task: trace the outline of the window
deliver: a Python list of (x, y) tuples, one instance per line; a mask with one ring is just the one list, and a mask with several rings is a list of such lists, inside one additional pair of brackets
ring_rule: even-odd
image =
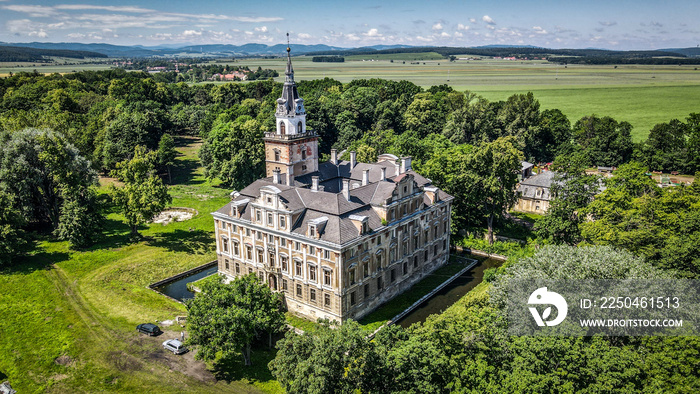
[(270, 267), (274, 267), (275, 265), (276, 258), (275, 253), (271, 252), (269, 254), (269, 263)]
[(229, 270), (229, 261), (227, 260), (225, 260), (225, 269), (228, 270)]
[(301, 168), (302, 171), (306, 171), (307, 170), (307, 166), (306, 165), (302, 165)]
[(268, 195), (266, 198), (267, 204), (271, 205), (272, 203), (272, 197)]
[(264, 260), (263, 250), (259, 249), (257, 251), (257, 261), (258, 263), (262, 263)]
[(416, 268), (418, 267), (418, 256), (415, 256), (413, 260), (413, 267)]
[(416, 234), (416, 236), (414, 236), (414, 246), (413, 244), (414, 249), (417, 249), (419, 246), (419, 238)]
[(380, 268), (382, 267), (382, 257), (383, 253), (380, 253), (376, 255), (377, 261), (377, 267)]
[(428, 261), (429, 257), (429, 251), (427, 250), (425, 250), (424, 255), (424, 261)]
[(246, 245), (246, 259), (248, 260), (252, 260), (252, 246), (248, 245)]
[(284, 122), (280, 122), (280, 134), (285, 135), (286, 131), (285, 130), (285, 124)]
[(404, 194), (407, 193), (407, 186), (404, 186), (403, 188), (403, 192)]
[(309, 269), (309, 280), (315, 282), (316, 282), (316, 270), (317, 270), (316, 266), (310, 266)]
[(403, 254), (404, 256), (408, 254), (408, 242), (404, 242), (403, 245)]
[(240, 274), (240, 267), (239, 263), (235, 263), (235, 270), (236, 274)]
[(267, 216), (267, 225), (271, 227), (274, 225), (273, 215), (272, 213), (268, 213)]
[(234, 241), (233, 242), (233, 251), (235, 256), (240, 256), (239, 243), (240, 242)]
[(249, 237), (251, 236), (251, 230), (248, 228), (246, 228), (246, 236)]
[(281, 263), (282, 269), (284, 272), (288, 272), (288, 261), (287, 257), (283, 256), (281, 256)]
[(309, 226), (309, 236), (311, 237), (315, 237), (316, 235), (316, 230), (315, 226)]
[(302, 147), (301, 152), (301, 159), (304, 160), (306, 159), (306, 154), (307, 152), (306, 147)]
[(286, 247), (286, 239), (284, 238), (280, 238), (280, 246), (285, 247)]
[(302, 262), (300, 261), (296, 261), (295, 266), (295, 275), (298, 276), (302, 276)]
[(395, 281), (396, 277), (396, 270), (394, 269), (392, 269), (390, 273), (390, 280), (392, 284)]
[(447, 239), (443, 240), (443, 249), (447, 249), (447, 240), (445, 240)]
[(355, 270), (354, 268), (349, 270), (349, 279), (350, 285), (351, 285), (355, 284), (356, 280), (355, 274)]
[(363, 277), (365, 278), (369, 276), (369, 263), (367, 262), (366, 261), (363, 265)]
[(364, 297), (365, 299), (369, 297), (370, 291), (370, 286), (371, 285), (368, 284), (364, 285)]
[(301, 298), (302, 296), (302, 286), (301, 284), (297, 284), (296, 289), (296, 293), (297, 297)]
[(356, 293), (354, 290), (350, 295), (350, 304), (351, 306), (356, 304)]
[(316, 290), (314, 289), (310, 289), (309, 297), (311, 302), (315, 303), (316, 301)]
[(225, 229), (226, 227), (225, 222), (221, 221), (220, 222), (220, 227), (221, 229)]
[(256, 220), (257, 222), (261, 222), (262, 221), (261, 217), (262, 213), (261, 210), (256, 210)]
[(330, 251), (328, 250), (324, 250), (323, 253), (323, 258), (327, 260), (330, 260)]
[(268, 242), (270, 243), (274, 243), (274, 236), (272, 234), (268, 234)]
[(329, 286), (331, 286), (331, 270), (324, 270), (324, 285)]
[(403, 275), (406, 275), (408, 272), (408, 264), (409, 263), (405, 262), (403, 264)]
[(377, 278), (377, 290), (380, 291), (383, 287), (383, 281), (381, 276)]
[(279, 162), (280, 160), (280, 151), (276, 149), (274, 151), (274, 161), (275, 161)]
[(324, 306), (330, 308), (331, 304), (331, 298), (329, 294), (325, 294), (324, 297)]
[(222, 248), (225, 253), (228, 253), (228, 240), (226, 238), (222, 238)]
[(253, 273), (253, 269), (252, 268), (248, 268), (248, 272), (249, 274)]
[(232, 232), (237, 233), (237, 227), (234, 223), (232, 226)]
[(282, 279), (282, 289), (283, 291), (287, 291), (288, 289), (288, 283), (286, 279)]
[(303, 133), (303, 126), (301, 121), (299, 121), (297, 125), (298, 134), (299, 133)]
[(280, 228), (285, 228), (286, 226), (286, 217), (281, 215), (279, 218)]
[(316, 250), (315, 246), (309, 245), (309, 249), (308, 250), (310, 255), (314, 255), (316, 254)]
[(381, 235), (378, 235), (376, 239), (377, 241), (378, 246), (381, 242)]
[(301, 247), (300, 242), (296, 241), (295, 241), (294, 245), (294, 249), (297, 251), (300, 251), (301, 249)]
[(256, 231), (256, 237), (258, 240), (262, 240), (263, 239), (263, 235), (264, 235), (262, 232), (258, 231)]

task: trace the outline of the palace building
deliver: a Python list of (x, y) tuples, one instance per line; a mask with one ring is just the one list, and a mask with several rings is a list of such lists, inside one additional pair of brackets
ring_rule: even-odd
[(288, 54), (283, 91), (277, 102), (275, 131), (264, 133), (267, 178), (257, 180), (240, 191), (232, 191), (230, 203), (213, 213), (216, 231), (218, 271), (228, 279), (254, 272), (275, 291), (283, 292), (288, 311), (313, 320), (323, 318), (341, 322), (347, 319), (359, 319), (386, 301), (407, 290), (415, 283), (448, 261), (452, 197), (411, 169), (411, 158), (384, 154), (373, 164), (357, 162), (355, 152), (350, 152), (350, 161), (340, 161), (336, 150), (332, 150), (330, 162), (319, 163), (318, 134), (307, 128), (304, 104), (297, 91), (288, 47)]

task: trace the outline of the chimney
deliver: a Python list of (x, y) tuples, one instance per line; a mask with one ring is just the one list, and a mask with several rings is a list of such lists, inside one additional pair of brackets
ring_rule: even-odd
[(312, 176), (312, 186), (311, 190), (316, 191), (318, 191), (319, 181), (319, 177), (317, 176)]
[(280, 184), (280, 169), (274, 169), (273, 172), (273, 183), (276, 184)]
[(403, 173), (407, 172), (407, 171), (411, 170), (411, 159), (413, 159), (409, 156), (407, 157), (402, 157), (401, 160), (401, 167), (400, 172)]
[(293, 186), (294, 179), (294, 175), (292, 174), (288, 171), (286, 175), (286, 182), (288, 186)]
[(343, 195), (347, 201), (350, 201), (349, 184), (350, 180), (348, 178), (344, 178), (342, 181), (342, 191)]
[(355, 151), (351, 151), (350, 154), (350, 165), (352, 170), (356, 165), (357, 164), (356, 157), (356, 153)]
[(331, 149), (331, 162), (332, 164), (336, 165), (338, 164), (337, 149)]
[(369, 169), (365, 169), (364, 171), (363, 169), (363, 174), (362, 185), (368, 185), (369, 183)]
[(381, 176), (380, 180), (383, 181), (387, 180), (386, 179), (386, 167), (381, 167)]

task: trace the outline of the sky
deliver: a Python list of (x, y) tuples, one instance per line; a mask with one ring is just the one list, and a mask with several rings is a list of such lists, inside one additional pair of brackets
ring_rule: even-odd
[(526, 1), (520, 0), (436, 1), (414, 0), (292, 1), (135, 0), (122, 2), (99, 0), (58, 1), (38, 0), (0, 0), (0, 42), (73, 42), (147, 46), (191, 44), (234, 44), (259, 43), (271, 45), (285, 43), (287, 31), (293, 44), (323, 44), (341, 47), (402, 44), (418, 46), (532, 45), (553, 48), (647, 49), (693, 47), (700, 45), (700, 0), (653, 1), (647, 0), (590, 0)]

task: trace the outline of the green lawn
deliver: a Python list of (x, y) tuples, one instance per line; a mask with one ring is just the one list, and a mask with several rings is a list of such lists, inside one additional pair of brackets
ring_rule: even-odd
[[(13, 268), (3, 270), (0, 286), (0, 371), (19, 392), (138, 392), (179, 393), (184, 391), (199, 392), (280, 392), (280, 387), (267, 372), (267, 362), (275, 355), (266, 349), (254, 350), (256, 365), (247, 368), (232, 360), (209, 365), (209, 370), (200, 362), (192, 361), (192, 352), (178, 358), (165, 353), (160, 344), (166, 336), (148, 338), (137, 335), (134, 327), (140, 323), (166, 320), (185, 313), (185, 307), (147, 288), (149, 284), (215, 259), (212, 218), (209, 213), (227, 203), (229, 190), (204, 179), (195, 157), (196, 141), (179, 138), (175, 179), (179, 184), (170, 188), (174, 206), (194, 207), (200, 214), (185, 222), (144, 226), (140, 230), (145, 239), (137, 243), (128, 243), (129, 230), (118, 213), (108, 213), (103, 241), (85, 251), (70, 251), (66, 242), (41, 240), (35, 253)], [(179, 325), (173, 332), (166, 335), (179, 335)]]

